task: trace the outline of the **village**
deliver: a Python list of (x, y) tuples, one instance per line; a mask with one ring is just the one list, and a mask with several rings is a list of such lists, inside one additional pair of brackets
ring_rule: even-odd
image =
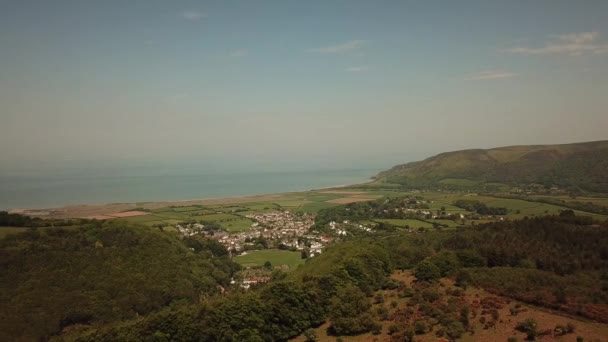
[[(184, 223), (176, 225), (178, 232), (184, 237), (203, 235), (208, 238), (216, 240), (222, 244), (233, 257), (267, 249), (274, 249), (294, 251), (300, 251), (303, 258), (310, 258), (320, 255), (327, 244), (332, 242), (335, 238), (310, 230), (315, 222), (314, 214), (305, 213), (295, 213), (285, 210), (274, 210), (274, 211), (255, 213), (244, 216), (253, 221), (249, 230), (241, 232), (214, 231), (207, 229), (203, 223)], [(246, 291), (252, 286), (270, 281), (270, 270), (265, 267), (250, 268), (246, 267), (237, 278), (232, 280), (231, 284), (238, 286)], [(336, 235), (342, 236), (346, 235), (345, 231), (338, 230)], [(274, 269), (282, 269), (287, 265), (274, 265)], [(332, 231), (336, 228), (332, 226)]]
[(262, 265), (267, 259), (258, 253), (283, 251), (300, 252), (302, 259), (312, 258), (321, 254), (328, 244), (363, 234), (373, 234), (379, 229), (385, 229), (389, 226), (412, 233), (418, 233), (426, 231), (419, 224), (432, 229), (431, 223), (441, 219), (459, 221), (472, 218), (475, 213), (459, 212), (447, 213), (444, 207), (432, 208), (437, 207), (432, 201), (417, 197), (387, 199), (378, 205), (371, 203), (357, 205), (366, 207), (370, 217), (366, 220), (355, 220), (343, 219), (319, 222), (320, 226), (315, 227), (315, 214), (287, 210), (283, 209), (248, 213), (240, 216), (251, 221), (251, 225), (245, 231), (227, 231), (221, 227), (223, 222), (213, 225), (203, 222), (183, 222), (175, 226), (182, 237), (198, 235), (215, 240), (222, 244), (233, 258), (240, 258), (251, 254), (262, 261), (254, 265), (243, 264), (244, 268), (232, 282), (245, 290), (257, 284), (270, 281), (273, 269), (286, 271), (294, 267), (280, 258), (268, 265)]
[(248, 231), (240, 232), (214, 231), (205, 230), (205, 225), (199, 223), (177, 224), (176, 228), (182, 236), (191, 236), (201, 234), (209, 238), (219, 241), (233, 256), (245, 254), (251, 251), (274, 248), (296, 251), (306, 251), (308, 257), (313, 257), (321, 253), (326, 244), (332, 241), (332, 237), (320, 234), (309, 229), (315, 224), (314, 215), (307, 213), (295, 213), (285, 210), (249, 214), (244, 216), (254, 222)]

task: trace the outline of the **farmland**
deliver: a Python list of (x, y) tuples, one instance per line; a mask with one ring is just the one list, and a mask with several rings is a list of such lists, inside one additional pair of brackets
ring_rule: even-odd
[[(379, 223), (387, 223), (399, 228), (433, 228), (435, 222), (444, 228), (454, 228), (494, 221), (493, 217), (480, 217), (474, 220), (469, 219), (453, 218), (454, 214), (467, 216), (474, 214), (453, 204), (458, 200), (469, 200), (478, 201), (490, 207), (507, 208), (507, 213), (504, 217), (510, 219), (556, 214), (569, 208), (560, 205), (537, 202), (531, 199), (503, 198), (498, 195), (456, 191), (399, 191), (395, 189), (363, 188), (352, 187), (347, 189), (325, 190), (278, 194), (272, 195), (272, 201), (265, 197), (244, 202), (238, 201), (227, 201), (223, 203), (203, 204), (186, 203), (182, 206), (174, 205), (150, 209), (141, 208), (149, 212), (143, 212), (137, 216), (128, 216), (115, 219), (140, 224), (151, 227), (164, 226), (170, 231), (175, 230), (175, 226), (187, 222), (205, 222), (218, 224), (227, 232), (232, 234), (250, 231), (255, 222), (244, 216), (273, 211), (286, 211), (316, 214), (321, 210), (353, 203), (407, 196), (423, 200), (432, 216), (442, 212), (442, 216), (431, 219), (421, 217), (395, 218), (377, 218), (369, 222), (358, 222), (373, 226)], [(605, 197), (579, 197), (579, 202), (590, 202), (601, 206), (608, 201)], [(586, 215), (604, 221), (608, 216), (599, 214), (573, 210), (578, 215)], [(563, 196), (545, 196), (540, 198), (556, 199), (565, 203), (574, 199)], [(461, 182), (455, 179), (446, 181), (450, 183)], [(445, 215), (453, 215), (449, 220)]]

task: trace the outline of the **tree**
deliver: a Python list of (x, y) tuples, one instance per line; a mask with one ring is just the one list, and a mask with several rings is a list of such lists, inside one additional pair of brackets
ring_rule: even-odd
[(433, 264), (434, 264), (438, 267), (440, 271), (441, 277), (444, 277), (451, 274), (460, 267), (460, 262), (455, 253), (451, 252), (442, 252), (430, 258)]
[(414, 270), (414, 274), (417, 279), (421, 281), (431, 281), (439, 279), (441, 276), (441, 272), (439, 268), (433, 263), (428, 260), (424, 260), (418, 264)]
[(249, 342), (263, 342), (264, 340), (259, 334), (257, 330), (248, 329), (244, 329), (240, 331), (236, 337), (237, 342), (238, 341)]
[(336, 335), (352, 335), (370, 331), (373, 326), (373, 317), (370, 311), (371, 304), (362, 291), (357, 287), (353, 285), (348, 285), (339, 289), (335, 297), (332, 299), (329, 311), (329, 319), (331, 323), (331, 328)]
[(269, 271), (272, 267), (272, 265), (270, 261), (266, 261), (264, 264), (264, 268), (269, 269)]

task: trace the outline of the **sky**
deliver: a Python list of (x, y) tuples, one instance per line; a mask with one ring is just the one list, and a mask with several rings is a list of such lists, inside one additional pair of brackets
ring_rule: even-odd
[(0, 0), (0, 169), (42, 168), (52, 165), (84, 164), (89, 165), (163, 161), (173, 163), (203, 162), (280, 167), (387, 167), (446, 151), (523, 144), (550, 144), (608, 139), (608, 1), (193, 1), (145, 0), (63, 1)]

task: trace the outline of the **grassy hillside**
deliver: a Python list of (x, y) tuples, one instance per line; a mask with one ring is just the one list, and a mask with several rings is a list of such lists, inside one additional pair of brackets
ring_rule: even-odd
[(222, 250), (208, 248), (195, 253), (176, 237), (158, 230), (115, 221), (114, 223), (93, 223), (74, 229), (31, 229), (24, 233), (8, 236), (0, 240), (0, 303), (0, 341), (24, 341), (45, 340), (49, 337), (80, 326), (96, 325), (138, 317), (178, 303), (198, 303), (201, 298), (219, 292), (219, 285), (228, 286), (232, 273), (238, 266), (222, 255)]
[[(411, 187), (442, 186), (471, 187), (489, 183), (525, 184), (536, 183), (550, 186), (575, 187), (589, 191), (608, 192), (608, 174), (604, 171), (608, 170), (608, 141), (556, 145), (513, 146), (490, 149), (475, 149), (443, 153), (424, 160), (396, 166), (389, 170), (379, 173), (375, 178)], [(457, 184), (453, 184), (455, 180), (463, 180)]]

